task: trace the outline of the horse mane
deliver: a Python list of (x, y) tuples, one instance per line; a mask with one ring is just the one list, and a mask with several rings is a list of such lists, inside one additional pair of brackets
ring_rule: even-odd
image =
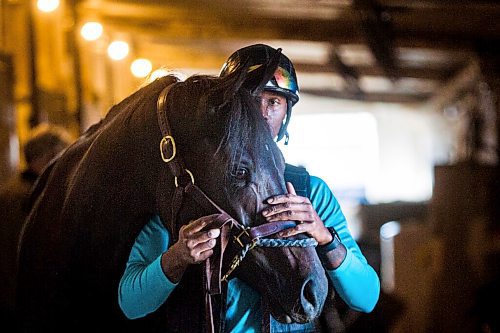
[(142, 87), (118, 103), (112, 106), (103, 119), (92, 125), (71, 145), (52, 160), (43, 171), (30, 192), (27, 204), (27, 209), (32, 209), (38, 199), (46, 186), (53, 169), (59, 159), (68, 151), (80, 150), (82, 152), (94, 142), (98, 135), (114, 121), (117, 116), (125, 112), (132, 113), (140, 109), (144, 109), (144, 103), (148, 101), (156, 101), (155, 98), (163, 88), (178, 78), (172, 75), (171, 76), (162, 77)]
[(158, 95), (161, 90), (171, 82), (178, 79), (172, 75), (161, 77), (146, 85), (141, 87), (136, 91), (118, 103), (111, 107), (103, 119), (89, 127), (83, 134), (82, 137), (86, 138), (101, 130), (121, 113), (126, 112), (133, 112), (137, 110), (139, 105), (144, 103), (145, 100), (150, 101), (150, 100), (155, 101), (157, 100), (153, 97)]

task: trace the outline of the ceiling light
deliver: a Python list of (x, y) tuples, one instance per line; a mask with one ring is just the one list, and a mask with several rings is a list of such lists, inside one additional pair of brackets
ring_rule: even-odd
[(152, 62), (147, 59), (137, 59), (132, 62), (132, 63), (130, 68), (133, 75), (138, 78), (143, 78), (145, 77), (151, 72), (152, 68)]
[(100, 23), (96, 22), (86, 22), (82, 27), (80, 31), (81, 34), (84, 39), (88, 41), (94, 41), (101, 37), (103, 32), (103, 27)]
[(129, 52), (129, 44), (123, 41), (113, 41), (113, 42), (109, 44), (107, 51), (110, 58), (114, 60), (122, 60), (127, 57), (127, 56)]
[(40, 11), (45, 12), (51, 12), (55, 10), (59, 7), (60, 3), (59, 0), (38, 0), (37, 3), (37, 7)]

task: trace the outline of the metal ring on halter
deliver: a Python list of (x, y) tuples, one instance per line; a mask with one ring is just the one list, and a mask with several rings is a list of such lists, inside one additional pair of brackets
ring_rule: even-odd
[[(160, 142), (160, 149), (162, 160), (167, 163), (171, 161), (175, 158), (176, 152), (176, 146), (175, 141), (173, 137), (169, 135), (165, 136), (164, 136)], [(172, 156), (168, 158), (165, 157), (163, 150), (163, 144), (168, 144), (169, 140), (170, 140), (172, 147)]]
[[(191, 182), (194, 186), (194, 177), (192, 173), (188, 169), (184, 169), (185, 172), (188, 173), (191, 179)], [(176, 176), (174, 180), (175, 182), (175, 186), (178, 187), (178, 177)]]

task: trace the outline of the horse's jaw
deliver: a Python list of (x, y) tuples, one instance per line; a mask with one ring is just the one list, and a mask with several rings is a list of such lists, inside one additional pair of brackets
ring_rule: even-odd
[[(328, 293), (328, 283), (326, 275), (316, 254), (314, 248), (296, 248), (254, 248), (249, 255), (248, 262), (243, 262), (241, 266), (246, 266), (240, 272), (239, 277), (249, 284), (260, 293), (263, 301), (275, 319), (283, 323), (305, 323), (312, 322), (320, 315)], [(264, 253), (272, 250), (272, 256)], [(282, 263), (292, 263), (292, 266), (283, 265)], [(277, 258), (271, 262), (267, 258)], [(255, 272), (262, 272), (256, 275)]]
[(281, 300), (273, 301), (273, 297), (269, 297), (269, 306), (271, 314), (279, 322), (288, 324), (293, 323), (305, 324), (306, 323), (312, 322), (318, 318), (322, 311), (324, 303), (325, 302), (328, 289), (321, 293), (321, 288), (317, 288), (317, 286), (311, 286), (312, 280), (305, 283), (303, 287), (296, 306), (292, 306), (288, 303), (284, 308), (283, 304), (279, 304)]

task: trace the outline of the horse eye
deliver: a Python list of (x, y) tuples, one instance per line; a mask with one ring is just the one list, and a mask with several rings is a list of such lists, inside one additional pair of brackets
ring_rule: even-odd
[(240, 180), (246, 179), (246, 178), (248, 174), (248, 170), (245, 168), (235, 168), (235, 170), (233, 170), (232, 175), (236, 178)]

